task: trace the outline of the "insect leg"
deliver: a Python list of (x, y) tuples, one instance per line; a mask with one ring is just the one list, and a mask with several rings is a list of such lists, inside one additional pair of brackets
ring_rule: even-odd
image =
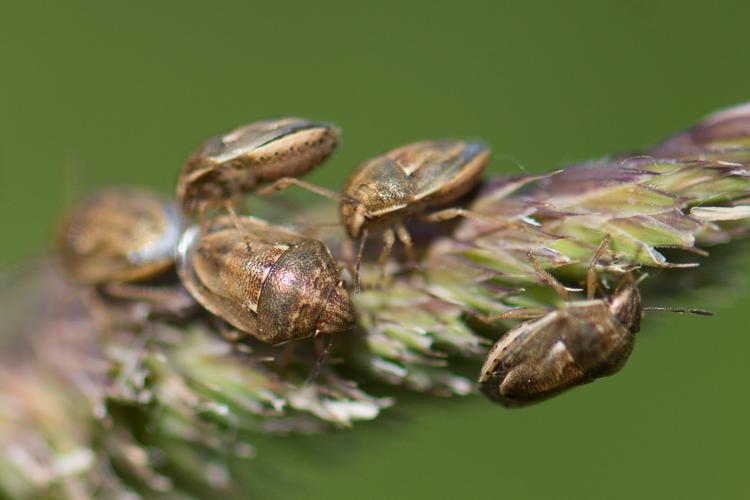
[(589, 263), (587, 273), (587, 298), (590, 300), (594, 298), (597, 283), (596, 266), (602, 255), (607, 248), (609, 241), (609, 235), (606, 233), (603, 239), (593, 254)]
[(536, 273), (544, 283), (554, 289), (557, 294), (565, 301), (568, 301), (569, 296), (568, 292), (562, 284), (548, 272), (541, 267), (534, 256), (530, 251), (527, 255)]
[(246, 248), (248, 252), (252, 252), (251, 242), (251, 238), (246, 229), (241, 223), (239, 217), (236, 212), (233, 205), (231, 201), (226, 201), (224, 205), (231, 219), (234, 226), (238, 230), (242, 237), (245, 242)]
[(218, 331), (222, 338), (230, 342), (236, 342), (246, 336), (241, 332), (232, 328), (222, 319), (213, 315), (211, 318), (211, 322), (216, 329)]
[(493, 322), (497, 320), (506, 319), (535, 319), (545, 315), (549, 312), (549, 310), (538, 308), (517, 308), (505, 312), (487, 316), (481, 316), (478, 318), (487, 323)]
[(114, 282), (101, 285), (102, 292), (107, 296), (116, 299), (142, 302), (148, 304), (149, 312), (160, 314), (168, 314), (177, 317), (185, 316), (195, 304), (191, 296), (180, 286), (152, 286), (140, 284)]
[(519, 223), (515, 220), (503, 220), (496, 217), (489, 216), (478, 212), (461, 208), (447, 208), (424, 216), (425, 220), (436, 222), (449, 220), (458, 217), (462, 217), (498, 226), (512, 226)]
[(386, 265), (395, 242), (395, 235), (392, 228), (388, 228), (383, 233), (383, 246), (378, 261), (380, 269), (380, 284), (385, 283), (386, 273)]
[(360, 274), (361, 261), (362, 261), (365, 246), (368, 236), (368, 231), (364, 229), (361, 234), (359, 247), (357, 253), (354, 269), (354, 275), (355, 293), (358, 294), (361, 292)]
[(419, 267), (417, 261), (411, 237), (408, 231), (405, 227), (401, 221), (396, 224), (396, 233), (399, 240), (404, 245), (407, 256), (410, 262), (416, 270)]
[(304, 385), (305, 387), (314, 383), (317, 378), (324, 363), (330, 354), (330, 353), (333, 346), (334, 338), (331, 334), (324, 346), (321, 345), (321, 341), (317, 335), (313, 339), (315, 350), (317, 357), (314, 365)]
[(348, 269), (349, 274), (353, 279), (354, 275), (354, 262), (356, 257), (354, 248), (352, 240), (349, 238), (343, 238), (343, 240), (341, 243), (341, 252), (342, 258), (345, 264), (339, 267)]
[(257, 190), (256, 193), (261, 196), (265, 196), (277, 191), (285, 189), (291, 185), (295, 185), (301, 188), (337, 202), (341, 202), (341, 196), (337, 193), (296, 178), (290, 177), (286, 177), (279, 179), (266, 186)]

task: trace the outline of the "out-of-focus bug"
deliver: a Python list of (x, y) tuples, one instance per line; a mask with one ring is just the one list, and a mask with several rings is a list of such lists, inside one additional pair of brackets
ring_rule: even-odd
[(211, 138), (189, 157), (183, 167), (177, 182), (177, 198), (185, 213), (191, 213), (197, 209), (202, 219), (205, 209), (226, 207), (234, 217), (233, 206), (246, 194), (255, 190), (262, 184), (305, 174), (326, 159), (335, 149), (339, 140), (339, 130), (331, 124), (299, 118), (284, 118), (255, 122), (238, 128), (226, 134)]
[[(127, 319), (128, 314), (117, 314), (134, 303), (144, 303), (148, 305), (146, 312), (181, 316), (192, 308), (194, 303), (173, 275), (175, 253), (183, 225), (179, 210), (174, 202), (148, 189), (126, 187), (112, 187), (99, 190), (86, 197), (67, 211), (58, 227), (57, 236), (57, 248), (63, 269), (73, 281), (87, 290), (85, 296), (97, 315), (107, 324), (119, 315)], [(114, 308), (108, 307), (122, 300), (127, 302)]]
[[(289, 231), (269, 225), (257, 219), (245, 216), (234, 221), (226, 217), (220, 217), (211, 222), (203, 235), (197, 225), (186, 229), (180, 241), (177, 254), (178, 273), (185, 287), (202, 306), (238, 329), (268, 343), (275, 345), (319, 335), (350, 330), (354, 324), (354, 309), (350, 298), (342, 283), (338, 268), (325, 245), (317, 240), (305, 238)], [(245, 236), (250, 238), (250, 251), (245, 244)], [(241, 230), (234, 225), (238, 222), (241, 226)]]
[(181, 231), (182, 225), (178, 209), (173, 202), (149, 190), (122, 187), (100, 189), (84, 199), (68, 211), (59, 226), (57, 239), (59, 253), (65, 269), (77, 283), (88, 285), (116, 282), (132, 282), (152, 277), (170, 268), (174, 261), (174, 254)]
[[(567, 302), (556, 310), (540, 314), (533, 312), (525, 317), (538, 316), (535, 320), (524, 322), (507, 332), (492, 348), (481, 370), (478, 381), (480, 390), (489, 398), (507, 407), (521, 406), (540, 401), (573, 387), (616, 373), (623, 367), (634, 347), (635, 335), (640, 329), (642, 309), (640, 293), (634, 283), (626, 282), (608, 298), (593, 299), (592, 279), (593, 263), (589, 269), (589, 300)], [(515, 310), (490, 318), (511, 317), (524, 317), (523, 310)], [(661, 308), (653, 309), (709, 315), (707, 311)], [(592, 262), (596, 262), (603, 248), (601, 245)]]

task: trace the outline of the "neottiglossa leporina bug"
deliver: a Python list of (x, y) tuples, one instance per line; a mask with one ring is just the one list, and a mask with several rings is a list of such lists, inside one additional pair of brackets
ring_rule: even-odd
[[(187, 229), (180, 240), (177, 256), (178, 271), (184, 285), (201, 305), (236, 328), (264, 342), (276, 345), (328, 333), (343, 332), (352, 329), (355, 319), (353, 304), (342, 282), (338, 268), (326, 246), (318, 240), (303, 237), (285, 229), (273, 226), (252, 217), (243, 217), (238, 220), (244, 231), (240, 232), (229, 217), (220, 217), (212, 221), (203, 234), (196, 225)], [(250, 250), (245, 246), (245, 237), (250, 237)]]

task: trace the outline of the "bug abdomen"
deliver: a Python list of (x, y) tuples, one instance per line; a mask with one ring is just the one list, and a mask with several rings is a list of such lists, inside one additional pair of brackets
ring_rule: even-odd
[(546, 353), (543, 359), (537, 363), (527, 362), (522, 363), (512, 368), (505, 373), (498, 372), (495, 379), (499, 381), (499, 392), (498, 395), (503, 403), (509, 406), (535, 401), (555, 394), (562, 391), (571, 386), (587, 382), (590, 378), (577, 364), (571, 357), (569, 352), (563, 342), (558, 340)]

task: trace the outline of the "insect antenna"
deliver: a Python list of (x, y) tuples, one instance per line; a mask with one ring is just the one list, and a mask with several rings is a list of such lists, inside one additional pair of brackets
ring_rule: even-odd
[(648, 310), (670, 312), (681, 314), (690, 314), (704, 316), (714, 316), (713, 312), (701, 309), (685, 308), (659, 307), (642, 307), (643, 310)]
[[(680, 314), (690, 314), (704, 316), (714, 316), (713, 312), (701, 309), (689, 308), (678, 308), (663, 306), (650, 306), (648, 307), (644, 306), (641, 310), (647, 310), (669, 312)], [(637, 286), (645, 280), (649, 275), (645, 273), (632, 283)], [(629, 274), (625, 276), (632, 281), (632, 276)]]

